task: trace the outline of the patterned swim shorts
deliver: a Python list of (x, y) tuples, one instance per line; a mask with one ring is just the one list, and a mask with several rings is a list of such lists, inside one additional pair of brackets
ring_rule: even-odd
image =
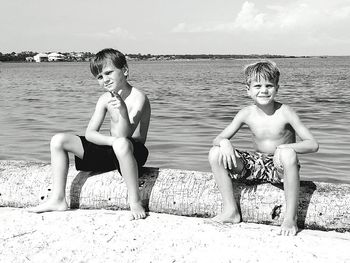
[[(229, 174), (232, 179), (243, 179), (255, 181), (263, 181), (273, 183), (279, 183), (283, 182), (283, 174), (284, 172), (282, 164), (279, 160), (274, 160), (274, 154), (268, 154), (257, 152), (250, 152), (246, 151), (236, 150), (236, 151), (241, 158), (244, 164), (244, 168), (240, 174), (237, 174), (229, 170)], [(298, 163), (299, 167), (300, 169), (300, 165)]]

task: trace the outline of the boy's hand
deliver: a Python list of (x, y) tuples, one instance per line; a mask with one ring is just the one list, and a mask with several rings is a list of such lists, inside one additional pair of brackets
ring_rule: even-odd
[(121, 97), (118, 93), (114, 93), (110, 92), (112, 96), (112, 97), (108, 102), (108, 108), (111, 109), (118, 110), (121, 114), (122, 112), (127, 110), (126, 104), (125, 103)]
[(224, 168), (227, 169), (231, 170), (233, 167), (237, 167), (236, 157), (236, 153), (233, 148), (229, 140), (228, 140), (225, 139), (220, 142), (220, 151), (219, 160), (219, 165), (223, 164)]
[(277, 146), (275, 152), (274, 151), (273, 161), (275, 165), (282, 165), (281, 163), (280, 156), (281, 150), (285, 148), (288, 148), (288, 145), (286, 144), (282, 145)]

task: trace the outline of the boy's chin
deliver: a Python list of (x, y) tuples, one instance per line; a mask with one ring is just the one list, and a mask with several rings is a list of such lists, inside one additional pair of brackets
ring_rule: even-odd
[(117, 93), (117, 89), (115, 88), (105, 88), (105, 91), (112, 93)]
[(254, 102), (258, 105), (265, 106), (275, 103), (274, 102), (273, 100), (263, 101), (259, 100)]

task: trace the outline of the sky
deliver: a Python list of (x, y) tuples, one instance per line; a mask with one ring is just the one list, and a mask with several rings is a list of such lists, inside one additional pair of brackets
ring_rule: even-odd
[(4, 53), (25, 51), (44, 52), (62, 52), (81, 51), (94, 53), (106, 47), (116, 48), (124, 53), (159, 54), (265, 54), (306, 56), (333, 55), (350, 55), (350, 0), (183, 0), (40, 0), (0, 0), (1, 5), (0, 24), (0, 52)]

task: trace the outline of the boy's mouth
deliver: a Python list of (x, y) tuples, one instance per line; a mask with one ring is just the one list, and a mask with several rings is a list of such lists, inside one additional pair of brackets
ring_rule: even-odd
[(109, 85), (105, 85), (104, 88), (108, 91), (113, 91), (114, 89), (112, 84), (107, 84)]

